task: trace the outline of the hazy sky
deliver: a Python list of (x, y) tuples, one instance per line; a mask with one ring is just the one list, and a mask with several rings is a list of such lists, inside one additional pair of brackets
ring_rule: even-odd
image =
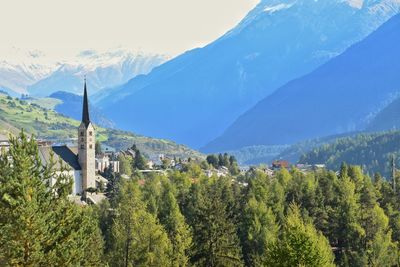
[(259, 0), (0, 0), (0, 32), (1, 36), (0, 51), (0, 57), (10, 47), (33, 50), (37, 49), (54, 56), (62, 54), (75, 53), (79, 50), (93, 49), (104, 50), (120, 46), (127, 47), (131, 49), (175, 55), (189, 49), (207, 44), (220, 36), (234, 26), (257, 4)]

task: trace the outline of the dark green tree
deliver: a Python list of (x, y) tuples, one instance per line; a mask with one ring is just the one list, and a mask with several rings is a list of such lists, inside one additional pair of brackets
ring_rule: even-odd
[(205, 178), (201, 179), (199, 183), (193, 185), (190, 193), (191, 195), (186, 213), (188, 217), (189, 223), (193, 230), (193, 239), (194, 243), (191, 261), (194, 264), (204, 266), (242, 266), (241, 251), (237, 234), (237, 223), (233, 209), (235, 205), (227, 200), (232, 201), (233, 192), (231, 183), (228, 178), (222, 178), (212, 179)]
[(88, 263), (88, 256), (92, 263), (101, 264), (102, 240), (99, 234), (97, 222), (92, 218), (90, 210), (76, 205), (69, 200), (68, 196), (72, 189), (71, 177), (63, 174), (57, 174), (58, 170), (62, 173), (63, 169), (55, 169), (54, 160), (48, 166), (43, 166), (39, 158), (38, 147), (33, 137), (29, 139), (23, 132), (16, 138), (10, 138), (10, 150), (0, 155), (0, 193), (1, 197), (0, 202), (0, 262), (7, 266), (59, 266), (63, 265), (78, 266)]

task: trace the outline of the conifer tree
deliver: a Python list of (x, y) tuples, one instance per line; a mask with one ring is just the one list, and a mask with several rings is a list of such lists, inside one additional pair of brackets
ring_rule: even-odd
[(155, 216), (146, 211), (145, 204), (142, 202), (139, 188), (135, 180), (124, 181), (119, 195), (118, 206), (115, 211), (116, 214), (112, 228), (113, 242), (113, 246), (110, 253), (110, 266), (171, 266), (171, 261), (170, 257), (172, 250), (172, 246), (163, 227), (157, 221)]
[(366, 259), (363, 255), (359, 253), (359, 246), (362, 240), (365, 235), (365, 231), (360, 223), (361, 215), (361, 208), (359, 202), (359, 195), (356, 191), (356, 187), (354, 183), (350, 178), (347, 173), (348, 168), (347, 165), (343, 165), (341, 174), (335, 189), (337, 193), (335, 202), (335, 211), (333, 217), (331, 218), (333, 226), (332, 236), (334, 245), (338, 247), (338, 262), (342, 264), (349, 264), (352, 266), (357, 266), (366, 264)]
[(331, 248), (327, 239), (319, 232), (315, 228), (311, 223), (306, 223), (302, 220), (299, 207), (292, 204), (286, 217), (282, 231), (282, 235), (272, 248), (267, 259), (266, 266), (287, 267), (297, 266), (322, 267), (334, 266), (334, 257)]
[(279, 231), (279, 227), (275, 220), (275, 217), (271, 209), (267, 207), (265, 203), (258, 200), (252, 196), (245, 205), (242, 226), (243, 235), (242, 242), (244, 257), (247, 266), (262, 266), (267, 261), (268, 251), (276, 240)]
[[(92, 262), (101, 263), (102, 244), (96, 223), (89, 213), (88, 209), (80, 207), (69, 201), (68, 196), (72, 189), (71, 177), (64, 175), (57, 175), (53, 160), (48, 166), (42, 166), (38, 152), (38, 147), (33, 137), (29, 138), (22, 132), (18, 138), (11, 138), (9, 151), (0, 156), (0, 193), (1, 197), (0, 202), (0, 261), (6, 265), (19, 266), (78, 266), (85, 263), (89, 252)], [(92, 253), (93, 244), (96, 239), (97, 250)], [(51, 185), (50, 180), (55, 180), (55, 184)]]
[(253, 171), (250, 175), (242, 213), (240, 232), (243, 255), (246, 266), (262, 266), (266, 259), (269, 248), (276, 240), (279, 228), (271, 208), (267, 206), (268, 200), (270, 196), (270, 178), (260, 171)]
[(237, 223), (232, 209), (235, 205), (226, 200), (233, 200), (228, 196), (232, 194), (232, 188), (228, 178), (221, 177), (219, 178), (203, 178), (199, 184), (194, 184), (191, 191), (191, 196), (187, 213), (190, 223), (189, 223), (193, 230), (193, 239), (194, 243), (191, 261), (194, 264), (202, 266), (242, 266), (242, 260), (241, 250), (237, 233)]
[(192, 238), (190, 230), (188, 225), (186, 224), (185, 219), (181, 213), (175, 197), (173, 191), (172, 185), (168, 182), (163, 182), (163, 191), (161, 196), (161, 200), (159, 204), (159, 213), (158, 217), (161, 223), (164, 227), (172, 244), (173, 249), (170, 257), (172, 261), (172, 266), (187, 266), (189, 261), (189, 250), (192, 244)]

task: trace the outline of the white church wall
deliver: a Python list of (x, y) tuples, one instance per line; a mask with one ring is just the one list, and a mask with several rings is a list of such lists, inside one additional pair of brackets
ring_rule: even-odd
[(81, 171), (76, 171), (75, 169), (74, 174), (74, 178), (73, 195), (83, 194), (82, 193), (82, 175)]

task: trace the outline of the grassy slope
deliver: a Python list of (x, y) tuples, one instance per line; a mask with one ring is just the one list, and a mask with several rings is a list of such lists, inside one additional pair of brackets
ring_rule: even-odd
[(47, 97), (49, 98), (42, 98), (34, 99), (28, 102), (30, 102), (36, 104), (44, 108), (54, 110), (57, 105), (62, 104), (62, 101), (58, 99)]
[[(61, 115), (51, 110), (43, 108), (36, 104), (9, 98), (5, 95), (0, 93), (0, 133), (4, 134), (9, 133), (16, 134), (22, 129), (40, 139), (49, 139), (60, 142), (74, 142), (77, 135), (77, 128), (80, 122)], [(97, 139), (105, 144), (119, 149), (123, 149), (135, 143), (146, 156), (153, 156), (162, 153), (166, 155), (185, 158), (189, 157), (196, 158), (202, 157), (202, 154), (185, 146), (177, 144), (167, 140), (155, 139), (134, 134), (127, 132), (96, 127), (97, 133)]]

